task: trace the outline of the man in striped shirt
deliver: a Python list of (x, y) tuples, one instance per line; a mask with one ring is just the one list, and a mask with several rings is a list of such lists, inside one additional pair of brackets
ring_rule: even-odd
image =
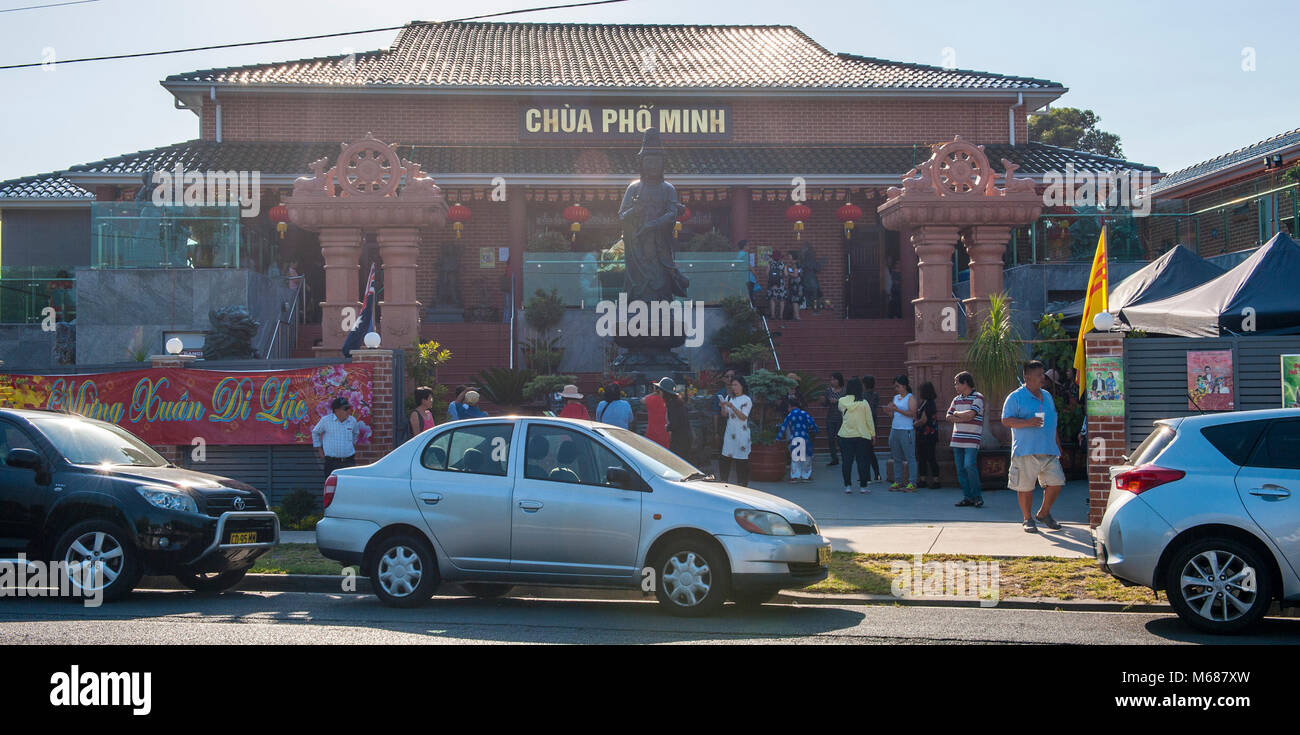
[(959, 483), (963, 493), (963, 499), (954, 505), (960, 507), (974, 507), (979, 508), (983, 506), (978, 465), (978, 453), (982, 435), (985, 399), (975, 388), (975, 382), (971, 373), (964, 371), (954, 376), (954, 387), (957, 392), (943, 420), (953, 423), (951, 442)]

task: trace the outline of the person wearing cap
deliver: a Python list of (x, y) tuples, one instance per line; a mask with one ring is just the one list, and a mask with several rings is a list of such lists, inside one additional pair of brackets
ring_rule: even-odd
[(360, 433), (360, 423), (352, 414), (352, 407), (347, 398), (341, 396), (334, 399), (331, 404), (332, 413), (322, 417), (311, 430), (313, 444), (323, 461), (326, 477), (339, 468), (353, 466), (355, 462), (355, 443)]
[(559, 415), (560, 417), (576, 419), (589, 420), (590, 416), (586, 407), (582, 402), (584, 397), (578, 390), (577, 386), (572, 384), (567, 384), (564, 388), (560, 395), (564, 402), (564, 406)]
[(669, 450), (683, 458), (689, 458), (693, 448), (693, 439), (686, 408), (684, 400), (676, 392), (675, 381), (669, 377), (664, 377), (655, 384), (662, 396), (665, 406), (667, 426), (669, 433)]

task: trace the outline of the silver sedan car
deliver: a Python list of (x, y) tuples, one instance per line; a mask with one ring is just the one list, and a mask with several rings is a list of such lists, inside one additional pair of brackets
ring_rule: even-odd
[(1300, 496), (1293, 497), (1300, 489), (1300, 413), (1295, 408), (1211, 414), (1162, 420), (1122, 466), (1111, 467), (1112, 484), (1104, 517), (1095, 533), (1095, 551), (1102, 568), (1122, 581), (1164, 591), (1179, 617), (1196, 628), (1215, 633), (1236, 633), (1253, 625), (1267, 613), (1274, 600), (1290, 606), (1300, 602)]
[(704, 615), (718, 610), (726, 600), (759, 605), (784, 588), (802, 588), (827, 578), (831, 547), (808, 512), (787, 500), (745, 487), (720, 482), (654, 442), (624, 429), (594, 422), (554, 418), (508, 417), (454, 421), (423, 432), (372, 465), (337, 470), (326, 480), (324, 517), (315, 528), (322, 555), (349, 564), (358, 564), (383, 603), (409, 607), (427, 600), (443, 580), (456, 582), (475, 595), (491, 597), (507, 594), (514, 584), (651, 589), (667, 611), (682, 615)]

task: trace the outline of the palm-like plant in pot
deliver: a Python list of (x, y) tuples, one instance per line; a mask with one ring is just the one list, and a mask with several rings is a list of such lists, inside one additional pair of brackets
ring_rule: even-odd
[(753, 372), (747, 379), (749, 394), (754, 403), (750, 419), (753, 428), (751, 439), (750, 468), (751, 480), (769, 482), (779, 481), (785, 474), (788, 456), (785, 444), (776, 440), (776, 431), (783, 417), (779, 415), (778, 403), (797, 385), (795, 381), (782, 374), (763, 369)]
[(991, 295), (987, 313), (969, 341), (966, 353), (966, 365), (975, 378), (977, 387), (985, 397), (985, 409), (984, 434), (981, 452), (981, 475), (987, 478), (1005, 474), (1005, 465), (1009, 463), (1009, 454), (1000, 450), (1010, 444), (1010, 432), (1000, 423), (1001, 407), (1007, 395), (1019, 385), (1019, 376), (1022, 357), (1022, 341), (1012, 321), (1009, 297), (1004, 292)]

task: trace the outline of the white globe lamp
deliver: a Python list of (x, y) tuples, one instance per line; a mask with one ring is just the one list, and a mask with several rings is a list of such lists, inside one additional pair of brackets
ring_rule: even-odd
[(167, 340), (165, 345), (166, 352), (170, 355), (179, 355), (182, 351), (184, 346), (182, 340), (176, 337), (174, 337)]
[(1110, 331), (1115, 327), (1116, 321), (1114, 314), (1107, 312), (1101, 312), (1094, 317), (1093, 324), (1094, 328), (1098, 331), (1106, 332)]
[(378, 349), (381, 343), (381, 337), (379, 333), (371, 331), (366, 334), (363, 339), (364, 345), (369, 349)]

